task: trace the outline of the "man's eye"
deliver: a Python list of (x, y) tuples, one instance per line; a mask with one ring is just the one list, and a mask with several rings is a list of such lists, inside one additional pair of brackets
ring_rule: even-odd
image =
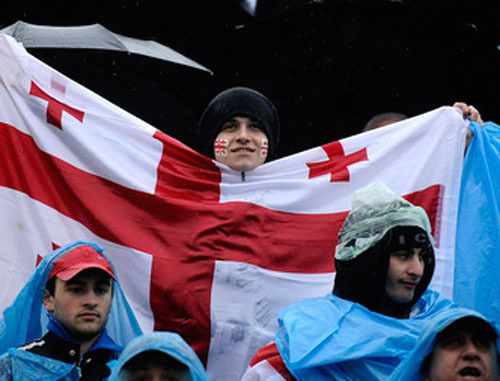
[(393, 255), (399, 258), (403, 259), (407, 259), (410, 255), (410, 253), (406, 251), (397, 251), (399, 252), (395, 252)]
[(95, 291), (96, 294), (101, 295), (106, 294), (108, 292), (108, 288), (97, 288)]
[(486, 337), (479, 337), (479, 336), (473, 338), (473, 342), (476, 347), (482, 349), (486, 349), (486, 350), (490, 348), (491, 340)]
[(252, 124), (251, 123), (250, 128), (257, 130), (263, 131), (262, 125), (257, 123), (256, 124)]
[(73, 287), (69, 289), (71, 290), (70, 291), (74, 293), (83, 293), (83, 288), (81, 287)]
[(442, 346), (445, 348), (449, 348), (449, 349), (453, 348), (457, 348), (464, 344), (464, 338), (458, 335), (454, 335), (450, 337), (443, 341)]
[(421, 252), (420, 254), (419, 252), (419, 257), (420, 261), (427, 263), (430, 258), (429, 254), (426, 252)]
[(221, 127), (221, 131), (228, 131), (233, 130), (237, 127), (233, 124), (226, 124)]

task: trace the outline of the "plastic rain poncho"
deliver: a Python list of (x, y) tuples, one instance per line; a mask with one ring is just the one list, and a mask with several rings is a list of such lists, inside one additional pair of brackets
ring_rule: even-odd
[[(0, 319), (0, 355), (7, 351), (10, 358), (10, 372), (19, 376), (13, 380), (36, 379), (42, 380), (76, 379), (78, 373), (73, 364), (68, 364), (35, 355), (25, 351), (16, 350), (16, 347), (42, 337), (46, 332), (47, 316), (48, 312), (43, 306), (43, 295), (48, 277), (56, 260), (78, 246), (83, 245), (90, 245), (99, 252), (111, 263), (99, 245), (89, 242), (80, 241), (60, 248), (45, 256), (12, 304), (4, 310), (2, 319)], [(119, 283), (118, 278), (114, 285), (114, 292), (111, 309), (106, 327), (107, 333), (115, 343), (122, 347), (142, 333), (137, 321)], [(5, 369), (0, 369), (0, 380), (9, 379)], [(34, 376), (29, 378), (29, 369), (34, 372)], [(112, 269), (116, 276), (116, 271)]]
[[(457, 320), (464, 317), (469, 316), (477, 317), (486, 321), (489, 321), (478, 312), (463, 308), (456, 308), (443, 311), (435, 316), (432, 320), (428, 321), (425, 329), (413, 349), (393, 373), (389, 380), (392, 381), (421, 381), (423, 380), (420, 374), (420, 368), (426, 356), (432, 352), (434, 345), (434, 341), (438, 333), (443, 330)], [(500, 348), (500, 338), (497, 337), (497, 348)], [(493, 322), (488, 322), (496, 329), (498, 334), (498, 329)]]
[(412, 349), (427, 321), (440, 311), (455, 307), (454, 303), (435, 292), (427, 290), (414, 307), (420, 312), (409, 319), (398, 319), (373, 312), (359, 304), (330, 295), (322, 298), (307, 299), (294, 304), (280, 312), (279, 317), (280, 328), (275, 337), (277, 347), (288, 369), (297, 380), (349, 380), (356, 381), (385, 380)]
[(431, 229), (430, 222), (424, 209), (412, 204), (396, 194), (382, 182), (376, 181), (356, 191), (352, 204), (351, 210), (339, 233), (339, 240), (336, 248), (335, 257), (340, 260), (349, 260), (354, 258), (379, 242), (389, 230), (397, 226), (418, 226), (426, 232), (431, 243), (435, 242), (430, 233)]
[(209, 381), (203, 365), (191, 347), (183, 340), (181, 336), (176, 333), (170, 332), (154, 332), (137, 338), (128, 345), (117, 360), (109, 364), (112, 369), (112, 373), (109, 380), (123, 380), (123, 374), (120, 373), (127, 362), (137, 355), (147, 351), (154, 350), (159, 351), (175, 359), (188, 367), (190, 371), (191, 381)]

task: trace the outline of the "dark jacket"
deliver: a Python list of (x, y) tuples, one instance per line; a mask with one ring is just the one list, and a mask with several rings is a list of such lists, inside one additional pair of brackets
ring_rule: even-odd
[(51, 358), (69, 364), (74, 364), (78, 369), (82, 381), (91, 381), (102, 380), (106, 378), (110, 375), (110, 371), (106, 364), (117, 357), (115, 351), (107, 348), (98, 348), (88, 351), (81, 356), (79, 350), (79, 344), (67, 341), (59, 337), (54, 333), (49, 331), (46, 335), (39, 339), (18, 348), (20, 350), (24, 350), (40, 356)]
[(49, 379), (69, 381), (96, 381), (105, 380), (110, 374), (110, 370), (107, 366), (108, 362), (118, 357), (121, 349), (104, 331), (90, 349), (81, 356), (80, 351), (80, 345), (74, 342), (60, 324), (50, 315), (48, 333), (41, 338), (28, 343), (19, 347), (10, 349), (7, 353), (0, 357), (0, 381), (15, 381), (28, 380)]

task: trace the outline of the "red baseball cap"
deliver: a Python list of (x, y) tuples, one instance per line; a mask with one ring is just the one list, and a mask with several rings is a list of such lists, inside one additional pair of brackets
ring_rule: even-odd
[(95, 268), (102, 270), (109, 274), (115, 281), (116, 279), (110, 264), (106, 258), (94, 248), (88, 245), (80, 245), (70, 251), (61, 258), (56, 261), (49, 276), (50, 280), (54, 275), (63, 281), (68, 281), (80, 272), (86, 269)]

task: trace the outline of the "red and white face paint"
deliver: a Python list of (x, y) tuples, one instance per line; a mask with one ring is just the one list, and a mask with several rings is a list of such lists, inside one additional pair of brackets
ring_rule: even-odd
[(266, 138), (262, 138), (260, 150), (260, 155), (262, 158), (266, 158), (268, 154), (268, 147), (269, 149), (268, 143), (268, 139)]
[(227, 139), (223, 138), (216, 138), (214, 142), (214, 151), (216, 156), (221, 157), (226, 157), (228, 154), (228, 145), (229, 143)]

